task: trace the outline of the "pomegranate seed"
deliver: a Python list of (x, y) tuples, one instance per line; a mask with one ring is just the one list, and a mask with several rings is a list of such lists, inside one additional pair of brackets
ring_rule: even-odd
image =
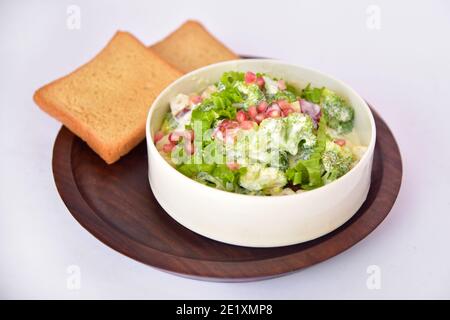
[(289, 104), (286, 100), (279, 100), (277, 103), (279, 107), (283, 110), (289, 108), (291, 108), (290, 102)]
[(195, 95), (190, 97), (190, 102), (194, 105), (201, 103), (203, 99), (202, 97), (198, 95)]
[(184, 147), (185, 147), (186, 153), (190, 155), (194, 154), (194, 150), (195, 151), (193, 143), (189, 142), (187, 142)]
[(259, 125), (266, 117), (267, 116), (263, 113), (260, 113), (256, 115), (254, 119)]
[(242, 122), (241, 121), (240, 128), (244, 130), (249, 130), (253, 128), (255, 123), (255, 122), (247, 120)]
[(248, 71), (250, 72), (246, 72), (244, 79), (245, 79), (245, 83), (250, 84), (254, 82), (255, 82), (256, 78), (256, 75), (252, 72)]
[(277, 113), (278, 114), (278, 118), (281, 114), (281, 109), (278, 104), (275, 103), (268, 107), (268, 108), (265, 113), (265, 116), (268, 117), (277, 117)]
[(245, 112), (241, 110), (237, 112), (236, 116), (236, 120), (241, 123), (242, 122), (246, 120), (247, 120), (247, 116)]
[(231, 170), (235, 170), (239, 169), (240, 165), (238, 163), (234, 162), (229, 162), (231, 163), (227, 163), (227, 167)]
[(159, 141), (164, 137), (164, 133), (161, 131), (157, 131), (154, 136), (154, 142), (155, 144)]
[(260, 113), (264, 113), (266, 110), (268, 106), (267, 102), (264, 101), (262, 102), (258, 105), (257, 110)]
[(268, 117), (273, 118), (278, 118), (282, 115), (281, 114), (280, 110), (274, 110), (276, 109), (269, 111), (267, 114)]
[(276, 110), (281, 111), (281, 110), (280, 106), (276, 103), (273, 103), (272, 106), (271, 104), (267, 110), (267, 112), (269, 112), (273, 110)]
[(338, 145), (342, 147), (343, 146), (346, 144), (346, 140), (344, 139), (337, 139), (333, 141)]
[(281, 90), (286, 90), (286, 84), (284, 80), (278, 80), (278, 88)]
[(171, 132), (168, 137), (168, 140), (173, 143), (178, 142), (183, 134), (184, 133), (176, 132)]
[(170, 153), (173, 149), (175, 146), (175, 144), (171, 143), (168, 143), (164, 144), (162, 148), (163, 152), (168, 153)]
[(261, 77), (257, 77), (256, 79), (256, 83), (259, 87), (263, 87), (265, 84), (265, 80)]
[(258, 113), (256, 106), (250, 106), (248, 109), (248, 113), (251, 118), (255, 118), (255, 117)]
[(228, 120), (223, 120), (219, 126), (219, 130), (223, 132), (229, 129), (233, 129), (238, 127), (239, 125), (240, 124), (236, 121)]
[(286, 108), (282, 110), (283, 117), (284, 115), (285, 117), (294, 112), (294, 109), (292, 108)]
[(218, 127), (220, 132), (224, 132), (227, 128), (227, 127), (229, 120), (223, 120), (219, 125)]

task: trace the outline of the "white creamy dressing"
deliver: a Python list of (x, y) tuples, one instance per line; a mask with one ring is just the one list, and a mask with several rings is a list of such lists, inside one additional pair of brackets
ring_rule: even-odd
[(327, 133), (332, 137), (335, 139), (343, 139), (346, 141), (346, 145), (351, 151), (356, 158), (357, 161), (355, 161), (354, 166), (358, 162), (366, 151), (367, 147), (361, 144), (361, 141), (359, 135), (357, 134), (355, 129), (354, 128), (351, 132), (341, 135), (339, 135), (334, 129), (328, 128)]
[(279, 90), (277, 81), (275, 81), (269, 77), (265, 76), (263, 76), (263, 78), (265, 82), (265, 87), (267, 94), (273, 95), (277, 93)]
[(245, 188), (251, 191), (258, 191), (263, 189), (282, 188), (287, 182), (284, 173), (277, 169), (272, 167), (265, 167), (259, 164), (254, 164), (247, 167), (247, 171), (240, 179), (240, 185)]
[(218, 91), (217, 87), (214, 85), (210, 85), (202, 92), (201, 97), (204, 99), (208, 99), (211, 95), (213, 93)]
[(177, 95), (170, 100), (170, 106), (171, 112), (174, 117), (185, 108), (189, 106), (189, 96), (181, 93)]
[[(190, 96), (182, 93), (181, 93), (173, 97), (170, 101), (170, 108), (171, 112), (175, 119), (178, 125), (173, 131), (184, 131), (186, 125), (190, 123), (192, 114), (192, 112), (200, 103), (192, 105), (190, 100)], [(211, 94), (218, 91), (217, 87), (214, 85), (209, 85), (202, 92), (200, 96), (204, 100), (210, 98)], [(182, 113), (184, 109), (190, 107), (190, 110)]]
[[(190, 123), (193, 109), (199, 104), (191, 106), (190, 99), (188, 95), (180, 93), (174, 97), (170, 101), (170, 106), (171, 112), (177, 122), (177, 126), (173, 131), (184, 131), (186, 124)], [(184, 112), (184, 109), (191, 107), (189, 111)]]

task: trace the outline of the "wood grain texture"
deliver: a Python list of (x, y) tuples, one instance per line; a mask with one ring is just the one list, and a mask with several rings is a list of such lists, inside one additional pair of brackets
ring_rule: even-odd
[(154, 267), (183, 276), (218, 281), (246, 281), (269, 278), (289, 273), (315, 264), (330, 258), (349, 248), (364, 238), (378, 226), (388, 214), (394, 203), (400, 189), (402, 174), (402, 163), (399, 149), (393, 136), (385, 122), (374, 112), (377, 129), (377, 142), (375, 148), (371, 187), (366, 201), (357, 213), (346, 223), (336, 230), (320, 238), (301, 244), (277, 248), (250, 248), (225, 244), (200, 236), (177, 223), (159, 206), (150, 189), (147, 177), (147, 155), (145, 141), (140, 144), (130, 153), (112, 165), (108, 165), (93, 152), (88, 146), (63, 126), (55, 141), (53, 155), (53, 170), (55, 182), (60, 195), (70, 212), (81, 225), (102, 242), (129, 257)]

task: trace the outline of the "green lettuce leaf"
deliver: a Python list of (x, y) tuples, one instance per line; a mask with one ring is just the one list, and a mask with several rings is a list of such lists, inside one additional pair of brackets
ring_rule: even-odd
[(328, 137), (326, 133), (326, 124), (324, 119), (322, 118), (319, 124), (319, 127), (317, 131), (317, 141), (309, 158), (305, 160), (299, 160), (295, 166), (287, 170), (286, 175), (287, 179), (294, 185), (300, 185), (301, 189), (309, 190), (317, 188), (325, 184), (322, 179), (323, 167), (321, 160), (322, 154), (324, 151)]
[(324, 89), (325, 88), (312, 88), (310, 84), (309, 84), (302, 90), (301, 95), (301, 97), (304, 99), (316, 104), (320, 104), (321, 100), (322, 92)]
[(202, 133), (211, 128), (215, 121), (221, 119), (234, 119), (236, 115), (236, 108), (235, 104), (243, 102), (243, 97), (240, 91), (235, 86), (236, 83), (243, 81), (244, 77), (244, 73), (231, 71), (223, 74), (219, 83), (216, 84), (219, 90), (211, 94), (209, 98), (204, 100), (198, 107), (194, 109), (192, 113), (190, 126), (192, 127), (192, 123), (196, 121), (201, 121), (202, 125)]
[(201, 170), (204, 168), (200, 168), (200, 171), (196, 173), (192, 178), (199, 182), (222, 190), (241, 193), (242, 191), (239, 182), (240, 176), (246, 172), (246, 168), (242, 168), (237, 170), (233, 170), (229, 169), (226, 165), (222, 164), (215, 164), (210, 166), (205, 170)]
[(235, 86), (237, 90), (241, 93), (243, 102), (242, 107), (242, 108), (246, 110), (251, 106), (255, 106), (265, 100), (265, 96), (264, 94), (258, 86), (259, 85), (253, 84), (246, 84), (242, 81), (238, 82), (236, 82)]
[(244, 72), (241, 72), (231, 71), (229, 72), (225, 72), (221, 77), (219, 84), (219, 88), (223, 87), (227, 88), (231, 88), (239, 81), (243, 81), (245, 76)]
[(215, 169), (216, 165), (214, 164), (204, 164), (206, 163), (198, 164), (188, 163), (184, 163), (177, 166), (177, 170), (183, 174), (190, 178), (195, 178), (198, 173), (203, 172), (210, 173)]
[(190, 127), (196, 121), (201, 121), (202, 127), (202, 132), (204, 132), (212, 127), (214, 122), (219, 119), (234, 119), (236, 115), (236, 107), (232, 104), (242, 102), (242, 98), (239, 92), (236, 88), (226, 88), (224, 90), (212, 93), (210, 98), (206, 99), (196, 108), (192, 112)]

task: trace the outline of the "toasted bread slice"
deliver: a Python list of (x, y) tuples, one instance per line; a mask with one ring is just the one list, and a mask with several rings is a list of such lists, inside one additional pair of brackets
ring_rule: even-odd
[(89, 62), (68, 75), (42, 87), (34, 95), (34, 100), (42, 109), (60, 121), (73, 132), (85, 141), (98, 154), (109, 164), (114, 162), (127, 153), (145, 137), (145, 126), (147, 113), (149, 108), (156, 97), (167, 85), (182, 75), (182, 74), (164, 61), (156, 54), (127, 32), (117, 32), (113, 38), (99, 54)]
[(220, 42), (213, 36), (198, 22), (189, 20), (163, 40), (150, 47), (165, 60), (179, 70), (186, 73), (204, 66), (215, 63), (228, 60), (239, 59), (239, 57)]

